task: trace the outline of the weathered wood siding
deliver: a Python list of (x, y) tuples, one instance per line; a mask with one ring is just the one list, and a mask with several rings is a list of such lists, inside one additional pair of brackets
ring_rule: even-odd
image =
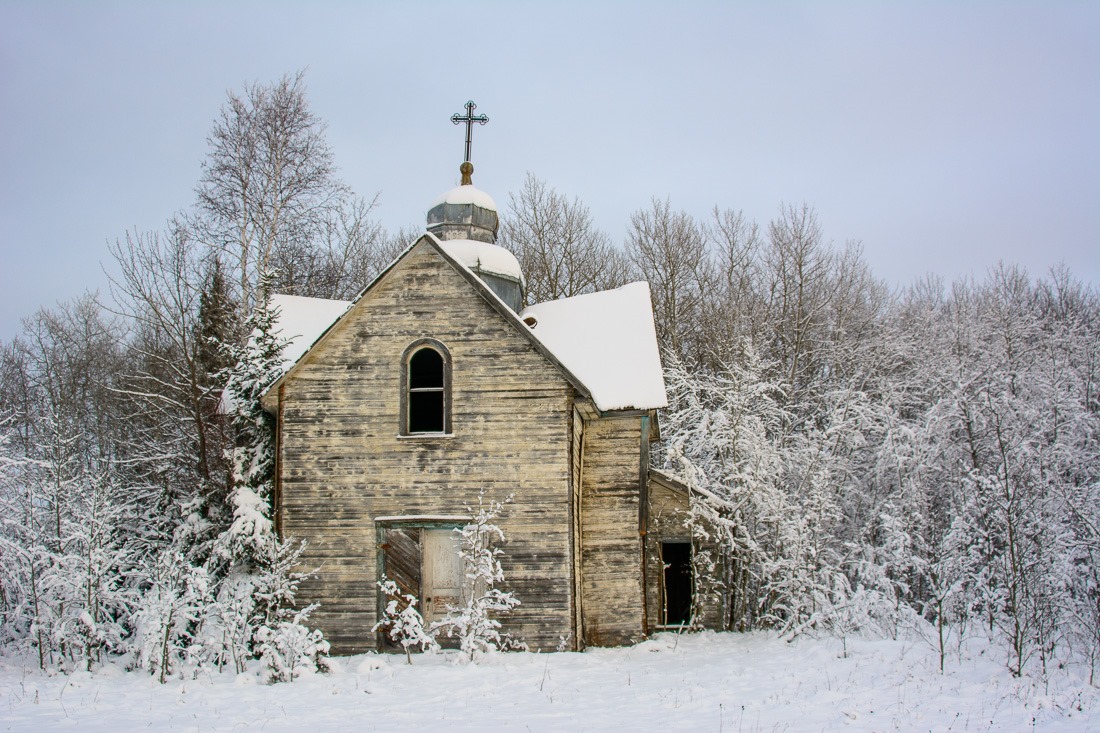
[[(523, 602), (504, 622), (505, 630), (537, 649), (555, 648), (560, 636), (573, 632), (571, 476), (572, 387), (551, 363), (429, 245), (421, 242), (367, 293), (340, 325), (327, 334), (288, 378), (283, 393), (279, 458), (283, 535), (309, 541), (302, 565), (318, 572), (300, 586), (301, 603), (320, 602), (310, 621), (325, 631), (337, 654), (355, 653), (374, 647), (379, 553), (375, 517), (403, 515), (461, 515), (477, 505), (478, 491), (484, 489), (488, 500), (516, 496), (499, 521), (508, 538), (503, 559), (507, 587)], [(452, 366), (453, 437), (399, 436), (401, 354), (415, 340), (435, 338), (449, 349)]]
[(645, 608), (642, 577), (642, 541), (639, 531), (640, 468), (642, 420), (636, 415), (605, 417), (586, 421), (584, 426), (582, 491), (581, 496), (582, 598), (585, 644), (603, 646), (632, 643), (645, 637)]
[(571, 519), (573, 563), (573, 636), (569, 640), (569, 649), (576, 651), (584, 649), (583, 621), (582, 556), (581, 494), (584, 459), (584, 419), (574, 406), (572, 414), (572, 433), (571, 456), (572, 470), (571, 503), (572, 515)]

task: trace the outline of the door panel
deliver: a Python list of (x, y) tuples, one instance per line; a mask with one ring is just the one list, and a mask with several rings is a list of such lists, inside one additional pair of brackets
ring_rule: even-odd
[(459, 556), (459, 538), (456, 532), (450, 529), (424, 529), (423, 534), (423, 572), (422, 576), (423, 596), (423, 615), (427, 624), (438, 620), (446, 615), (449, 606), (460, 606), (462, 602), (462, 587), (463, 573), (462, 562)]
[(383, 573), (396, 583), (402, 594), (420, 597), (421, 591), (421, 567), (420, 528), (409, 528), (391, 527), (385, 529), (383, 537), (384, 563)]

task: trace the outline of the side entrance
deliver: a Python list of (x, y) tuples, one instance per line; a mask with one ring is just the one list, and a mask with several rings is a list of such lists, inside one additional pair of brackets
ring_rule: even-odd
[(685, 541), (668, 541), (660, 543), (661, 560), (664, 570), (662, 579), (663, 603), (661, 627), (681, 627), (691, 622), (694, 588), (691, 556), (692, 551), (691, 544)]

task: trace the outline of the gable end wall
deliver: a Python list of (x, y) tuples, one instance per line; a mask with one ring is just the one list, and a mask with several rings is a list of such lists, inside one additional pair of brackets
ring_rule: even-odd
[[(498, 521), (507, 535), (503, 558), (505, 589), (514, 591), (522, 604), (503, 622), (506, 630), (535, 649), (553, 649), (563, 635), (573, 634), (571, 437), (573, 390), (562, 374), (475, 291), (432, 247), (418, 246), (368, 292), (293, 372), (282, 391), (279, 455), (280, 521), (284, 536), (308, 541), (301, 565), (318, 572), (300, 586), (299, 603), (320, 602), (310, 621), (322, 629), (339, 655), (375, 648), (377, 559), (376, 516), (461, 515), (477, 505), (479, 489), (496, 501), (515, 494)], [(448, 347), (452, 360), (452, 437), (399, 437), (401, 356), (410, 343), (423, 338), (436, 339)]]

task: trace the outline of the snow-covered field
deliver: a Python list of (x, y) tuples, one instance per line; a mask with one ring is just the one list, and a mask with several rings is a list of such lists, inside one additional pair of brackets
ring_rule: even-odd
[(392, 731), (396, 730), (521, 731), (897, 731), (1100, 731), (1100, 690), (1089, 686), (1082, 670), (1059, 671), (1045, 683), (1035, 679), (1013, 679), (1005, 670), (1000, 652), (976, 643), (954, 653), (943, 676), (938, 671), (936, 655), (926, 641), (848, 641), (846, 658), (840, 640), (800, 640), (790, 645), (767, 634), (705, 634), (662, 635), (634, 647), (553, 654), (507, 653), (484, 657), (474, 664), (457, 664), (453, 656), (419, 656), (410, 667), (401, 656), (368, 655), (337, 659), (334, 673), (303, 678), (291, 684), (262, 686), (253, 675), (207, 675), (160, 684), (143, 673), (125, 672), (115, 665), (67, 676), (48, 676), (11, 659), (0, 660), (0, 730), (155, 731)]

